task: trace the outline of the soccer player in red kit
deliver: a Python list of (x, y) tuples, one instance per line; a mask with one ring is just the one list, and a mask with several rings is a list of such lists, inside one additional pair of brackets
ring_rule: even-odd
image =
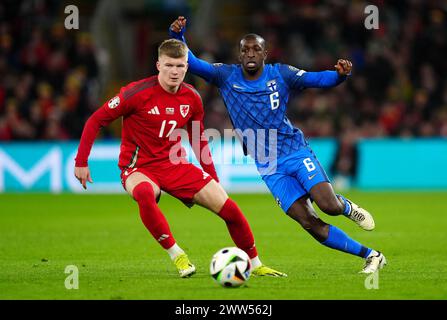
[[(258, 256), (250, 226), (235, 202), (230, 199), (220, 184), (212, 160), (207, 141), (203, 133), (204, 129), (202, 120), (204, 113), (200, 95), (192, 86), (183, 82), (188, 66), (187, 62), (188, 50), (185, 44), (177, 40), (171, 39), (163, 42), (158, 49), (158, 59), (157, 63), (158, 75), (134, 82), (122, 88), (119, 93), (95, 112), (85, 124), (75, 162), (75, 175), (85, 189), (87, 181), (92, 182), (88, 164), (88, 157), (96, 136), (100, 129), (119, 117), (123, 117), (121, 150), (118, 164), (121, 170), (121, 180), (124, 188), (138, 204), (142, 221), (152, 235), (168, 253), (176, 266), (181, 277), (191, 276), (197, 270), (185, 253), (176, 242), (171, 232), (167, 221), (157, 204), (158, 199), (162, 190), (181, 200), (187, 205), (198, 204), (212, 211), (224, 220), (235, 244), (250, 256), (253, 275), (287, 276), (262, 264)], [(171, 138), (176, 129), (186, 126), (192, 148), (203, 170), (187, 162), (183, 151), (178, 154), (181, 137)], [(192, 141), (192, 133), (194, 124), (199, 125), (200, 137), (199, 141)]]

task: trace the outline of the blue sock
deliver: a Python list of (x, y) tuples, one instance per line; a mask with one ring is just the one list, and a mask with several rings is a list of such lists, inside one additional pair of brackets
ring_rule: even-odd
[(332, 225), (329, 225), (329, 232), (328, 237), (322, 244), (328, 247), (355, 255), (360, 257), (365, 258), (369, 255), (372, 249), (363, 246), (363, 245), (352, 239), (344, 232), (340, 229)]
[(338, 194), (337, 197), (339, 197), (343, 201), (345, 206), (343, 214), (346, 216), (348, 216), (350, 214), (351, 210), (351, 206), (350, 204), (344, 196)]

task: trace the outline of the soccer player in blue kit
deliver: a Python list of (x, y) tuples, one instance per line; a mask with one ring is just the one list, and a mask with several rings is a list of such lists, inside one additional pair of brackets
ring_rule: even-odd
[[(189, 71), (218, 87), (228, 111), (236, 133), (243, 144), (245, 153), (254, 158), (258, 171), (279, 205), (286, 214), (296, 221), (319, 242), (328, 247), (358, 256), (366, 260), (361, 273), (374, 273), (386, 264), (385, 256), (380, 252), (362, 245), (351, 238), (340, 229), (321, 220), (313, 208), (311, 200), (324, 212), (329, 215), (344, 215), (356, 223), (365, 230), (373, 230), (375, 226), (373, 218), (369, 212), (342, 196), (335, 194), (327, 176), (300, 129), (293, 127), (285, 114), (290, 91), (294, 89), (299, 91), (308, 88), (330, 88), (342, 83), (351, 73), (352, 65), (350, 61), (341, 59), (336, 62), (335, 71), (307, 72), (285, 64), (265, 64), (267, 53), (264, 38), (255, 34), (247, 34), (241, 39), (239, 47), (239, 64), (212, 64), (197, 58), (190, 50), (188, 56)], [(180, 17), (171, 24), (169, 31), (171, 36), (185, 42), (184, 34), (186, 26), (186, 18)]]

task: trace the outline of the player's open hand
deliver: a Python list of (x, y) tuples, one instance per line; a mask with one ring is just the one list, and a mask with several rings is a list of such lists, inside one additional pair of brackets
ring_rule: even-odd
[(88, 182), (93, 183), (90, 173), (88, 165), (87, 167), (75, 167), (74, 175), (79, 181), (85, 190), (87, 188), (86, 184), (88, 180)]
[(334, 66), (339, 75), (343, 76), (348, 75), (351, 73), (352, 68), (352, 64), (349, 60), (341, 59), (340, 59), (336, 62), (338, 63)]
[(181, 16), (179, 16), (171, 25), (170, 27), (172, 31), (177, 32), (175, 33), (180, 33), (182, 29), (186, 26), (186, 21), (187, 21), (185, 17)]

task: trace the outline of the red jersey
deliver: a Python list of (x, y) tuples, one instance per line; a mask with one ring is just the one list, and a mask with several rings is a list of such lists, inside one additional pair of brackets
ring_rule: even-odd
[(176, 128), (187, 127), (190, 143), (192, 136), (192, 122), (197, 120), (200, 130), (200, 143), (192, 143), (192, 148), (202, 167), (213, 178), (218, 181), (217, 175), (210, 154), (207, 141), (203, 134), (204, 129), (203, 122), (204, 111), (200, 95), (190, 84), (182, 83), (175, 94), (165, 91), (158, 82), (158, 77), (155, 76), (131, 83), (120, 90), (119, 94), (107, 102), (92, 115), (85, 124), (76, 158), (76, 166), (80, 167), (87, 166), (87, 161), (95, 138), (100, 129), (119, 117), (123, 117), (122, 128), (122, 139), (118, 164), (120, 169), (142, 167), (168, 161), (171, 150), (179, 150), (180, 136), (169, 138)]

